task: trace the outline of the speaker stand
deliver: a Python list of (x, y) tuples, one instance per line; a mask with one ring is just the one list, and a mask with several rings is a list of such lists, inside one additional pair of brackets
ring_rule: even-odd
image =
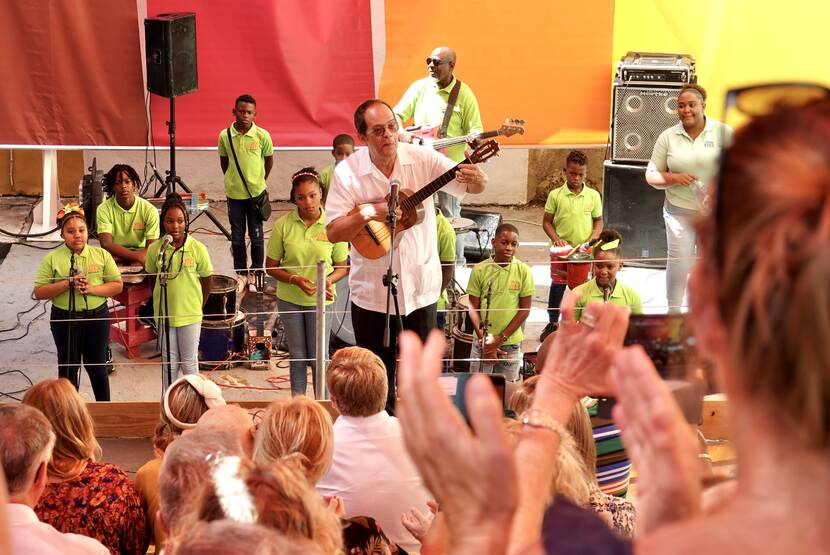
[[(175, 135), (176, 131), (175, 112), (175, 97), (170, 97), (170, 119), (166, 123), (168, 130), (170, 157), (170, 168), (166, 172), (166, 177), (163, 181), (160, 176), (156, 173), (156, 177), (160, 185), (154, 193), (154, 198), (160, 197), (162, 193), (169, 194), (176, 191), (177, 185), (186, 192), (192, 194), (192, 192), (180, 177), (176, 174), (175, 147)], [(195, 216), (192, 221), (194, 221), (204, 213), (230, 242), (231, 236), (229, 232), (218, 219), (209, 207), (206, 210), (198, 212)], [(155, 168), (152, 169), (156, 172)]]

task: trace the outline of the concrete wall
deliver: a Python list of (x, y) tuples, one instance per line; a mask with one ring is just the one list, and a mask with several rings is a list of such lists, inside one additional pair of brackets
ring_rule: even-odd
[[(506, 147), (500, 151), (499, 155), (486, 163), (485, 170), (490, 178), (487, 190), (481, 195), (471, 195), (465, 200), (465, 205), (519, 205), (528, 203), (536, 197), (543, 200), (550, 187), (561, 184), (564, 160), (571, 147), (540, 148)], [(176, 172), (192, 190), (206, 192), (210, 199), (220, 199), (224, 197), (222, 178), (216, 150), (177, 150), (176, 155)], [(272, 200), (287, 200), (290, 186), (289, 180), (292, 173), (301, 167), (308, 166), (323, 167), (333, 161), (328, 149), (278, 150), (275, 154), (275, 167), (268, 181)], [(142, 175), (146, 157), (145, 151), (86, 150), (84, 154), (85, 167), (90, 165), (93, 157), (97, 158), (98, 167), (106, 170), (115, 163), (127, 163), (133, 165)], [(602, 190), (602, 163), (605, 147), (582, 147), (589, 157), (589, 185)], [(162, 175), (169, 164), (169, 150), (155, 151), (155, 163)], [(149, 151), (149, 158), (153, 161), (153, 151)]]

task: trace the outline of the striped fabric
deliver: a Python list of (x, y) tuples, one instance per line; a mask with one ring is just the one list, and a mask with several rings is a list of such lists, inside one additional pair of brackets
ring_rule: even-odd
[(592, 423), (594, 439), (597, 453), (596, 476), (600, 489), (603, 493), (624, 498), (627, 492), (630, 478), (631, 464), (623, 446), (619, 428), (610, 420), (596, 417), (597, 406), (595, 405), (589, 409)]

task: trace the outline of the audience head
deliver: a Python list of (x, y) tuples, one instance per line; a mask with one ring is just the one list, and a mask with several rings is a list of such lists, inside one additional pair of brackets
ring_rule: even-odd
[(77, 473), (79, 463), (99, 459), (101, 455), (101, 448), (95, 436), (93, 422), (85, 403), (72, 384), (64, 378), (43, 380), (29, 389), (24, 396), (23, 403), (36, 408), (49, 420), (56, 437), (52, 458), (48, 468), (50, 477), (64, 479)]
[(756, 118), (735, 133), (732, 146), (726, 151), (720, 179), (721, 187), (712, 210), (700, 228), (701, 252), (690, 290), (695, 328), (703, 350), (720, 354), (722, 381), (730, 397), (739, 393), (742, 400), (764, 407), (773, 407), (777, 424), (788, 430), (783, 436), (814, 448), (829, 449), (830, 437), (830, 350), (821, 347), (830, 333), (830, 294), (825, 286), (830, 268), (830, 251), (825, 247), (830, 237), (830, 98), (799, 107), (780, 106), (769, 115)]
[(168, 387), (162, 398), (160, 422), (156, 427), (153, 440), (154, 444), (167, 446), (173, 439), (184, 431), (195, 428), (200, 418), (211, 408), (225, 405), (220, 386), (199, 374), (189, 374), (179, 378)]
[(34, 505), (44, 489), (47, 482), (47, 466), (50, 462), (56, 437), (48, 420), (38, 409), (25, 404), (0, 406), (0, 458), (11, 501)]
[(210, 477), (212, 461), (217, 455), (245, 456), (238, 436), (230, 432), (206, 432), (195, 430), (178, 439), (169, 446), (165, 453), (159, 476), (159, 517), (163, 527), (167, 533), (174, 533), (178, 530), (179, 519), (190, 505), (199, 489)]
[(211, 477), (195, 500), (192, 509), (188, 511), (191, 518), (201, 521), (211, 521), (225, 519), (260, 524), (278, 531), (289, 539), (298, 541), (311, 540), (324, 553), (339, 553), (342, 548), (342, 533), (337, 516), (324, 505), (312, 486), (307, 480), (301, 467), (292, 463), (261, 465), (236, 457), (216, 457), (211, 472)]
[(367, 349), (360, 347), (346, 347), (337, 351), (332, 357), (327, 370), (326, 382), (332, 401), (340, 414), (353, 417), (364, 417), (376, 414), (384, 410), (388, 391), (388, 385), (385, 366), (379, 357)]
[(317, 555), (322, 552), (310, 542), (300, 542), (288, 539), (276, 531), (258, 524), (240, 523), (227, 519), (208, 522), (200, 522), (185, 530), (180, 535), (166, 540), (164, 552), (169, 555)]
[(587, 167), (588, 159), (586, 154), (582, 151), (574, 150), (569, 153), (566, 159), (564, 170), (565, 177), (568, 187), (572, 189), (579, 189), (583, 184), (587, 176)]
[(315, 484), (330, 466), (333, 454), (333, 436), (331, 416), (319, 403), (305, 396), (298, 396), (289, 400), (277, 401), (271, 404), (257, 430), (254, 449), (254, 459), (257, 463), (266, 465), (295, 460), (301, 465), (310, 483)]
[(244, 409), (237, 405), (220, 405), (209, 409), (199, 418), (196, 429), (200, 431), (211, 432), (215, 431), (232, 433), (238, 436), (244, 453), (248, 457), (252, 456), (255, 429), (250, 414)]
[(332, 150), (332, 154), (335, 160), (335, 164), (338, 164), (354, 153), (355, 145), (353, 137), (348, 134), (339, 134), (333, 139)]

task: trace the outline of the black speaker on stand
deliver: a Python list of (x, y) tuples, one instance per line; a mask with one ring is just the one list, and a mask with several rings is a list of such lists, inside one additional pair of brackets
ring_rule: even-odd
[(623, 256), (627, 259), (642, 259), (655, 258), (655, 260), (637, 260), (627, 265), (654, 268), (665, 268), (667, 252), (666, 231), (662, 212), (665, 198), (664, 191), (653, 188), (645, 180), (645, 166), (616, 164), (605, 160), (604, 167), (604, 184), (603, 205), (604, 227), (617, 230), (623, 237)]

